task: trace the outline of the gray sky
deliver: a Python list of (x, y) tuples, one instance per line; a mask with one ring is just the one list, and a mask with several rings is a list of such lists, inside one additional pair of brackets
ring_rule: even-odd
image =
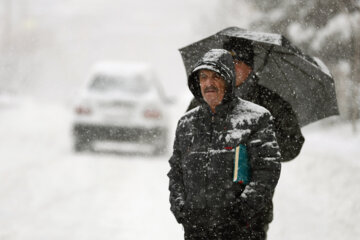
[[(177, 49), (216, 32), (225, 27), (230, 23), (242, 27), (246, 27), (248, 21), (245, 14), (230, 20), (225, 8), (219, 8), (220, 0), (160, 0), (154, 1), (140, 0), (136, 1), (128, 0), (60, 0), (15, 0), (9, 1), (5, 0), (0, 6), (1, 14), (4, 21), (0, 26), (3, 32), (2, 49), (5, 53), (0, 61), (7, 63), (0, 70), (2, 78), (1, 83), (23, 94), (27, 94), (53, 100), (68, 100), (74, 97), (82, 83), (87, 79), (91, 67), (95, 62), (104, 60), (141, 61), (150, 62), (154, 67), (158, 76), (170, 95), (181, 95), (188, 93), (185, 72), (180, 55)], [(243, 5), (244, 13), (247, 6)]]

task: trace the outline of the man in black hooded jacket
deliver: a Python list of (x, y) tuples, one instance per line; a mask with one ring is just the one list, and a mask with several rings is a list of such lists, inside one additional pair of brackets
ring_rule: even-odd
[[(284, 100), (276, 93), (258, 83), (258, 78), (253, 70), (254, 60), (254, 51), (251, 42), (244, 40), (242, 41), (237, 38), (231, 38), (224, 44), (223, 48), (231, 52), (235, 66), (236, 86), (235, 95), (243, 99), (254, 103), (264, 107), (271, 113), (274, 118), (274, 128), (279, 146), (281, 155), (280, 162), (286, 162), (291, 160), (298, 156), (305, 140), (303, 136), (295, 113), (289, 103)], [(194, 108), (200, 104), (198, 100), (195, 97), (191, 102), (187, 110), (188, 111)]]
[[(188, 79), (188, 85), (195, 98), (199, 101), (200, 105), (187, 113), (179, 120), (174, 144), (173, 154), (169, 161), (171, 169), (168, 174), (170, 181), (169, 185), (171, 209), (178, 222), (184, 226), (185, 234), (185, 239), (232, 239), (254, 239), (261, 240), (266, 239), (266, 229), (272, 218), (272, 198), (280, 173), (280, 153), (273, 127), (273, 117), (265, 108), (250, 102), (235, 97), (235, 76), (233, 59), (228, 51), (221, 49), (213, 49), (208, 52), (196, 65)], [(243, 154), (239, 155), (239, 149), (243, 149)], [(245, 165), (239, 165), (240, 159)]]

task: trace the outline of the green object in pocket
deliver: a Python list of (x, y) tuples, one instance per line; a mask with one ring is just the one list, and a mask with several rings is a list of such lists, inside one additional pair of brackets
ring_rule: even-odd
[(233, 182), (238, 182), (244, 184), (248, 184), (250, 176), (249, 175), (249, 170), (248, 159), (247, 150), (245, 145), (240, 144), (240, 145), (236, 147), (235, 152), (234, 167), (234, 171)]

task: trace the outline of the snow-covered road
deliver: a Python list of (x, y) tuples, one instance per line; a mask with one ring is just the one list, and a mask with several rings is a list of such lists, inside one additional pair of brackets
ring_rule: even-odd
[[(62, 105), (44, 104), (34, 101), (28, 101), (15, 107), (0, 109), (0, 239), (12, 240), (71, 239), (77, 240), (114, 239), (128, 240), (139, 239), (182, 239), (182, 230), (169, 211), (168, 194), (168, 181), (166, 174), (169, 169), (167, 156), (157, 158), (136, 155), (96, 154), (89, 153), (77, 154), (72, 152), (70, 128), (71, 124), (71, 109)], [(304, 129), (306, 140), (302, 153), (295, 161), (283, 164), (281, 179), (275, 193), (275, 218), (270, 227), (269, 239), (280, 239), (301, 240), (305, 239), (352, 240), (360, 235), (360, 206), (359, 202), (360, 164), (360, 134), (353, 134), (349, 125), (344, 124), (331, 127), (310, 126)]]

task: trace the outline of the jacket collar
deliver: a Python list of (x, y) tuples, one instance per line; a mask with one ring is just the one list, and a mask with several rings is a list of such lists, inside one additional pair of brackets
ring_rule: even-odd
[(212, 112), (208, 104), (204, 101), (201, 102), (201, 110), (206, 117), (210, 117), (214, 116), (222, 118), (226, 118), (227, 116), (232, 110), (238, 102), (239, 101), (238, 98), (234, 97), (231, 101), (228, 101), (224, 103), (222, 103), (215, 108), (215, 113)]

